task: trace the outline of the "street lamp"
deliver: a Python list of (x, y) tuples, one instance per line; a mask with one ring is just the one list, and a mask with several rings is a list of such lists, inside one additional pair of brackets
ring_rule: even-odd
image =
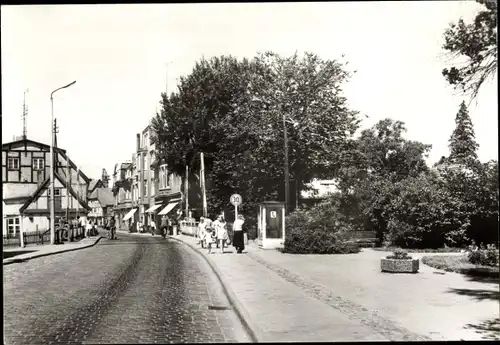
[(51, 244), (55, 244), (55, 210), (54, 187), (54, 154), (55, 138), (54, 123), (53, 100), (53, 94), (57, 91), (71, 86), (76, 83), (76, 80), (68, 84), (53, 91), (50, 96), (51, 104), (51, 128), (52, 142), (50, 148), (50, 209), (50, 234)]

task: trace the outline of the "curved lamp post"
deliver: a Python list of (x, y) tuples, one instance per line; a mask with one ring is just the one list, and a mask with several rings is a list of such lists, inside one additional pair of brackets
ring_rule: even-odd
[(54, 161), (54, 152), (55, 138), (54, 123), (53, 100), (53, 94), (59, 90), (69, 87), (76, 83), (76, 80), (72, 82), (53, 91), (50, 96), (51, 104), (51, 117), (52, 119), (51, 124), (51, 128), (52, 142), (50, 148), (50, 209), (50, 236), (51, 244), (55, 244), (55, 210), (54, 187), (54, 168), (55, 170)]

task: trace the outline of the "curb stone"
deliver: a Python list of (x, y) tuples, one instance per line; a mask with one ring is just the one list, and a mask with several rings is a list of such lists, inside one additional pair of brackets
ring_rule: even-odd
[(169, 236), (168, 238), (175, 240), (184, 244), (188, 246), (195, 251), (198, 255), (202, 256), (209, 265), (221, 283), (224, 292), (230, 302), (233, 306), (235, 311), (251, 339), (251, 342), (258, 342), (262, 341), (263, 337), (260, 333), (259, 328), (253, 323), (246, 310), (238, 300), (236, 296), (232, 290), (231, 290), (229, 282), (226, 280), (218, 268), (204, 255), (200, 252), (198, 248), (189, 243), (175, 237)]
[(77, 250), (84, 249), (95, 246), (100, 240), (103, 236), (98, 236), (100, 237), (96, 239), (94, 243), (91, 243), (87, 245), (72, 248), (64, 249), (60, 251), (35, 254), (25, 258), (21, 258), (5, 259), (3, 262), (3, 266), (11, 264), (24, 262), (37, 258), (68, 252)]

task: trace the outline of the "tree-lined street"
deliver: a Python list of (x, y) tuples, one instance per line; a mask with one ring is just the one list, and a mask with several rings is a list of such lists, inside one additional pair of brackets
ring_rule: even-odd
[(4, 267), (4, 338), (6, 344), (48, 344), (52, 342), (73, 343), (158, 343), (181, 342), (237, 342), (248, 341), (247, 336), (224, 294), (220, 284), (210, 268), (201, 257), (188, 247), (181, 244), (156, 237), (139, 238), (123, 235), (116, 241), (104, 239), (92, 248), (40, 258), (24, 263), (13, 264)]

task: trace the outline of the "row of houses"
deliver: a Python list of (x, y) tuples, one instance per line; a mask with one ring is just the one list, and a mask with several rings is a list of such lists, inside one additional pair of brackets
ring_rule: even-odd
[[(163, 157), (156, 157), (155, 146), (152, 140), (154, 133), (152, 127), (149, 125), (136, 135), (136, 150), (132, 155), (131, 160), (120, 162), (115, 165), (112, 177), (113, 185), (113, 192), (115, 199), (114, 211), (118, 226), (121, 230), (136, 231), (148, 231), (152, 221), (156, 222), (158, 228), (161, 223), (161, 218), (165, 216), (172, 218), (180, 217), (185, 204), (184, 185), (184, 179), (170, 171)], [(195, 187), (196, 181), (189, 190), (191, 204), (197, 204), (200, 196)]]
[[(151, 139), (154, 134), (151, 126), (147, 126), (144, 130), (136, 135), (136, 150), (128, 161), (115, 164), (112, 176), (112, 189), (107, 186), (108, 177), (104, 169), (101, 179), (90, 179), (68, 156), (65, 149), (54, 147), (54, 171), (55, 187), (54, 194), (56, 223), (67, 215), (71, 219), (78, 216), (94, 220), (98, 225), (103, 225), (105, 218), (114, 214), (118, 222), (118, 227), (123, 230), (146, 231), (153, 220), (160, 226), (162, 216), (179, 217), (186, 204), (184, 178), (170, 172), (164, 158), (155, 156), (155, 146)], [(4, 237), (16, 236), (21, 232), (49, 230), (50, 218), (50, 146), (24, 137), (18, 137), (13, 141), (2, 145), (3, 233)], [(201, 216), (201, 194), (198, 174), (191, 174), (189, 178), (189, 196), (190, 212), (183, 217)], [(322, 192), (322, 185), (329, 181), (316, 181), (316, 189)], [(315, 198), (302, 192), (302, 200)]]
[[(2, 144), (2, 191), (3, 237), (17, 237), (21, 232), (42, 231), (48, 231), (50, 223), (50, 146), (27, 138), (23, 136), (14, 139), (14, 141)], [(78, 216), (95, 220), (102, 223), (104, 215), (113, 207), (114, 200), (111, 191), (105, 187), (101, 180), (92, 180), (69, 158), (65, 150), (54, 146), (54, 197), (56, 224), (67, 216), (71, 219)]]

